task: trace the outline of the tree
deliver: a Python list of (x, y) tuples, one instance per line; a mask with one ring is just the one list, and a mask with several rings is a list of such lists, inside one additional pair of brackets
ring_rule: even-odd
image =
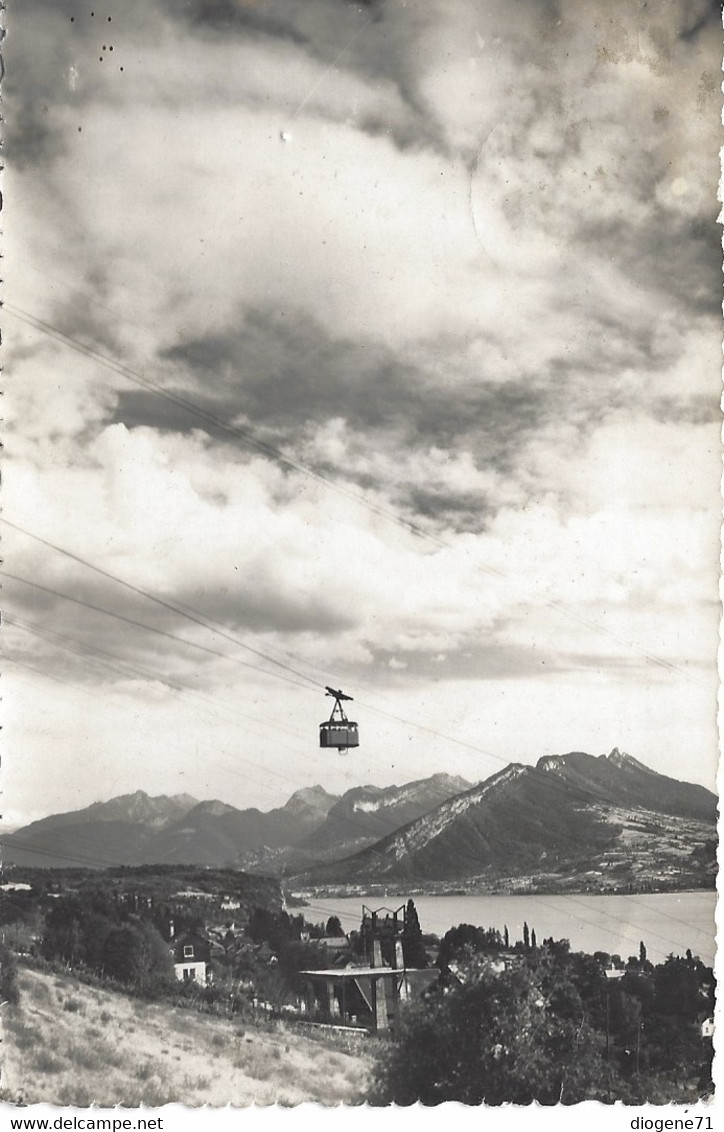
[(261, 907), (256, 907), (252, 910), (246, 930), (248, 936), (256, 943), (267, 942), (274, 952), (278, 952), (286, 942), (299, 937), (299, 932), (294, 926), (289, 915), (284, 911), (276, 913)]
[(537, 940), (536, 936), (535, 929), (531, 929), (530, 946), (534, 952), (537, 948)]
[(302, 989), (303, 985), (296, 977), (300, 971), (322, 969), (328, 965), (328, 956), (318, 947), (313, 944), (299, 941), (290, 941), (280, 949), (278, 957), (278, 969), (283, 976), (290, 981), (290, 985), (297, 989)]
[(103, 955), (103, 967), (108, 974), (120, 981), (134, 985), (147, 992), (160, 984), (170, 984), (174, 977), (172, 960), (168, 949), (158, 932), (148, 923), (128, 923), (113, 929), (106, 939)]
[(35, 892), (17, 891), (10, 897), (6, 894), (0, 903), (0, 925), (7, 925), (24, 921), (28, 922), (32, 919), (36, 906), (37, 897)]
[(497, 973), (488, 960), (481, 959), (467, 967), (465, 983), (401, 1008), (394, 1041), (380, 1056), (375, 1067), (373, 1103), (409, 1105), (418, 1101), (431, 1106), (448, 1100), (469, 1104), (533, 1103), (554, 1104), (606, 1098), (606, 1066), (603, 1056), (603, 1038), (589, 1026), (574, 987), (557, 972), (523, 962), (513, 970)]
[(282, 1004), (289, 1002), (293, 995), (290, 983), (276, 966), (267, 966), (260, 971), (255, 981), (255, 987), (259, 997), (266, 1002), (275, 1010), (279, 1010)]
[(646, 962), (647, 958), (647, 950), (645, 944), (643, 940), (641, 940), (639, 950), (639, 961), (642, 965)]
[(412, 899), (409, 899), (406, 906), (405, 921), (402, 937), (403, 954), (405, 965), (412, 968), (427, 968), (427, 955), (424, 946), (422, 932), (417, 911)]
[(133, 928), (128, 925), (124, 925), (111, 929), (106, 938), (102, 955), (102, 965), (105, 973), (122, 982), (130, 982), (133, 974), (133, 955), (135, 940)]
[[(678, 1016), (681, 1021), (696, 1021), (703, 1009), (707, 1009), (709, 1002), (713, 1010), (713, 973), (702, 964), (697, 967), (693, 962), (671, 955), (664, 964), (656, 966), (654, 975), (655, 995), (654, 1010), (664, 1015)], [(703, 993), (705, 986), (710, 987), (710, 995)]]
[(503, 939), (498, 931), (492, 927), (487, 929), (469, 924), (460, 924), (448, 930), (443, 939), (439, 949), (438, 958), (439, 964), (444, 967), (453, 959), (469, 958), (474, 955), (500, 951), (504, 945)]
[(342, 937), (346, 935), (342, 927), (341, 922), (338, 916), (334, 915), (329, 917), (326, 926), (326, 935), (329, 937)]
[(71, 897), (58, 900), (47, 915), (40, 953), (47, 959), (59, 959), (72, 965), (83, 960), (83, 933), (82, 929), (83, 913), (79, 900)]
[(524, 922), (523, 929), (523, 943), (524, 949), (527, 953), (530, 949), (530, 939), (529, 928), (527, 922)]
[(504, 932), (503, 936), (504, 944), (506, 950), (510, 948), (510, 943), (509, 930), (507, 924), (504, 927)]
[(140, 922), (134, 925), (135, 937), (132, 964), (132, 979), (135, 986), (147, 993), (156, 989), (175, 984), (175, 975), (172, 958), (168, 948), (158, 931), (150, 923)]
[(82, 932), (82, 944), (83, 960), (85, 964), (95, 970), (100, 970), (103, 966), (103, 955), (108, 936), (118, 926), (117, 922), (91, 909), (83, 915), (81, 928)]

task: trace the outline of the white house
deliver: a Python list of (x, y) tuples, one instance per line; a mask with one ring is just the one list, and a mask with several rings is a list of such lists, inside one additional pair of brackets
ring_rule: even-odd
[(205, 987), (210, 981), (209, 963), (210, 957), (210, 946), (209, 941), (196, 932), (187, 931), (172, 940), (172, 952), (176, 977), (179, 981), (192, 982)]

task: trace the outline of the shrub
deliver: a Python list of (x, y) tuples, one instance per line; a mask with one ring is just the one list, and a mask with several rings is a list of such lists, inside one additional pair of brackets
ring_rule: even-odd
[(34, 1026), (25, 1023), (15, 1018), (11, 1020), (6, 1018), (5, 1025), (6, 1028), (12, 1036), (13, 1045), (20, 1051), (31, 1050), (36, 1048), (42, 1044), (42, 1035), (40, 1029)]
[(76, 1072), (81, 1069), (96, 1073), (107, 1070), (112, 1061), (112, 1052), (104, 1041), (93, 1040), (90, 1036), (87, 1040), (76, 1041), (69, 1043), (64, 1052), (71, 1062)]
[(37, 1072), (50, 1074), (57, 1073), (66, 1068), (66, 1063), (51, 1052), (45, 1049), (39, 1049), (34, 1054), (31, 1062), (32, 1066)]
[(14, 955), (4, 943), (0, 945), (0, 1001), (15, 1004), (19, 1001), (19, 993), (17, 985), (17, 963)]

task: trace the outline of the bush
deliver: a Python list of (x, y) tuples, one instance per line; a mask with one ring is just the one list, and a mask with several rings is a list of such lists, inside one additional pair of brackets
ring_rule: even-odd
[(0, 1001), (15, 1004), (19, 1001), (19, 993), (17, 985), (17, 964), (15, 956), (5, 944), (0, 944)]
[(42, 1048), (33, 1052), (30, 1063), (36, 1072), (43, 1074), (54, 1074), (62, 1072), (67, 1067), (67, 1063), (52, 1052)]

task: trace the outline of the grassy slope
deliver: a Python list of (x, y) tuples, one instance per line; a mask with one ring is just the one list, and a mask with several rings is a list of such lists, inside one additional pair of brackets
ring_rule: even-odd
[(362, 1103), (369, 1065), (368, 1058), (338, 1052), (288, 1029), (271, 1032), (253, 1029), (239, 1022), (211, 1017), (166, 1005), (148, 1004), (121, 994), (79, 984), (70, 977), (23, 970), (19, 973), (20, 1005), (3, 1009), (2, 1101), (84, 1106), (90, 1105), (135, 1107), (180, 1103), (190, 1106), (212, 1106), (314, 1102), (329, 1105)]

